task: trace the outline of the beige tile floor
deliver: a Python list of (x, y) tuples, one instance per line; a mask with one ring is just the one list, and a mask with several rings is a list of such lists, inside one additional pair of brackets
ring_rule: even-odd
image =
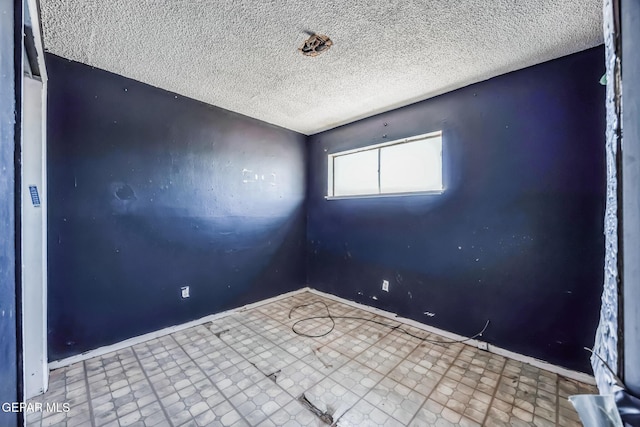
[[(359, 319), (335, 319), (335, 328), (327, 336), (312, 338), (298, 336), (290, 329), (295, 321), (305, 317), (323, 315), (325, 310), (321, 304), (298, 308), (289, 316), (291, 308), (314, 301), (325, 301), (334, 316), (360, 317), (402, 327), (414, 334), (432, 340), (444, 339), (425, 332), (350, 306), (308, 293), (302, 293), (102, 356), (52, 371), (49, 391), (30, 402), (69, 404), (69, 412), (38, 411), (27, 414), (28, 426), (324, 426), (480, 426), (580, 426), (579, 419), (566, 397), (573, 394), (597, 392), (595, 388), (540, 369), (459, 343), (443, 345), (417, 339), (390, 327)], [(327, 319), (317, 319), (298, 324), (297, 329), (315, 335), (330, 331), (331, 321)]]

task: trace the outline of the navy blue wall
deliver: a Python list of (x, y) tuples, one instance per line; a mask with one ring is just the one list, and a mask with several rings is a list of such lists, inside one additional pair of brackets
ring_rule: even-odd
[[(16, 178), (20, 172), (15, 168), (14, 151), (16, 147), (15, 131), (16, 101), (20, 81), (15, 82), (15, 76), (21, 76), (21, 72), (14, 72), (20, 62), (15, 60), (14, 54), (21, 49), (20, 43), (14, 43), (14, 32), (21, 29), (21, 25), (15, 26), (14, 22), (21, 22), (20, 11), (15, 11), (13, 2), (0, 2), (0, 71), (0, 133), (0, 405), (9, 402), (16, 402), (20, 400), (18, 389), (19, 384), (17, 359), (18, 337), (16, 318), (16, 295), (19, 289), (16, 282), (16, 233), (15, 198)], [(17, 425), (19, 421), (16, 413), (0, 411), (0, 426), (10, 426)]]
[[(502, 76), (422, 102), (347, 125), (311, 137), (308, 195), (308, 276), (310, 286), (349, 299), (395, 312), (402, 316), (467, 336), (478, 332), (489, 318), (491, 322), (483, 339), (495, 345), (573, 369), (590, 372), (589, 355), (582, 347), (593, 345), (603, 278), (603, 216), (605, 193), (604, 134), (604, 89), (598, 82), (603, 73), (603, 51), (600, 47)], [(340, 200), (326, 200), (327, 154), (442, 129), (446, 192), (440, 195)], [(390, 293), (381, 292), (382, 279), (391, 280)]]
[[(48, 54), (49, 93), (48, 116), (49, 270), (49, 359), (54, 360), (165, 327), (297, 289), (305, 285), (305, 215), (304, 210), (306, 151), (305, 136), (204, 104), (109, 73)], [(179, 287), (190, 285), (191, 299), (181, 300)]]
[[(306, 274), (310, 286), (464, 335), (472, 335), (491, 319), (484, 339), (496, 345), (575, 369), (589, 372), (588, 354), (581, 347), (592, 346), (602, 284), (604, 184), (604, 89), (600, 85), (603, 51), (600, 47), (500, 77), (310, 137), (306, 160), (304, 136), (48, 54), (49, 85), (49, 340), (51, 361), (304, 286)], [(436, 130), (443, 130), (446, 192), (440, 195), (326, 201), (326, 154)], [(180, 300), (179, 288), (190, 285), (192, 298)], [(380, 292), (382, 279), (391, 280), (391, 293)], [(305, 165), (308, 170), (308, 196), (305, 207)]]

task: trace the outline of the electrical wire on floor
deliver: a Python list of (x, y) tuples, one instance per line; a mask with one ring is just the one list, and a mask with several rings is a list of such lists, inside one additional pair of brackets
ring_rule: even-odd
[[(336, 325), (335, 319), (342, 319), (359, 320), (374, 323), (400, 332), (424, 342), (442, 345), (447, 344), (463, 343), (474, 339), (483, 335), (491, 321), (487, 320), (481, 331), (470, 337), (459, 340), (440, 340), (430, 339), (416, 335), (398, 325), (394, 325), (368, 318), (355, 316), (335, 316), (331, 314), (329, 307), (324, 301), (314, 301), (313, 302), (292, 307), (289, 313), (290, 320), (294, 311), (302, 308), (318, 304), (322, 304), (327, 312), (327, 315), (306, 317), (295, 322), (291, 327), (292, 331), (297, 335), (310, 338), (318, 338), (326, 336), (334, 330)], [(323, 333), (313, 334), (302, 332), (295, 329), (299, 324), (320, 319), (327, 319), (331, 321), (331, 326), (329, 330)]]

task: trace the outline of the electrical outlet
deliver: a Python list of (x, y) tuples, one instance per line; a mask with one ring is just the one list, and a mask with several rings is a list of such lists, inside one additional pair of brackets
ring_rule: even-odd
[(486, 342), (478, 341), (477, 343), (477, 347), (482, 350), (488, 351), (488, 343)]
[(181, 287), (181, 295), (183, 299), (189, 298), (190, 296), (189, 290), (189, 286), (185, 286)]
[(382, 291), (389, 292), (389, 281), (387, 280), (383, 280), (382, 283)]

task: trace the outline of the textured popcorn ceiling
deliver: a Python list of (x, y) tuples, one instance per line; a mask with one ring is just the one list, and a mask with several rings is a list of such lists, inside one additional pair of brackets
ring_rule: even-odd
[[(283, 0), (274, 1), (216, 0), (41, 0), (45, 48), (51, 53), (103, 69), (189, 97), (306, 134), (311, 134), (436, 95), (501, 74), (599, 45), (602, 41), (602, 0), (421, 0), (390, 1), (386, 0), (317, 1)], [(305, 57), (297, 50), (308, 36), (305, 31), (328, 35), (334, 43), (330, 50), (317, 57)]]

